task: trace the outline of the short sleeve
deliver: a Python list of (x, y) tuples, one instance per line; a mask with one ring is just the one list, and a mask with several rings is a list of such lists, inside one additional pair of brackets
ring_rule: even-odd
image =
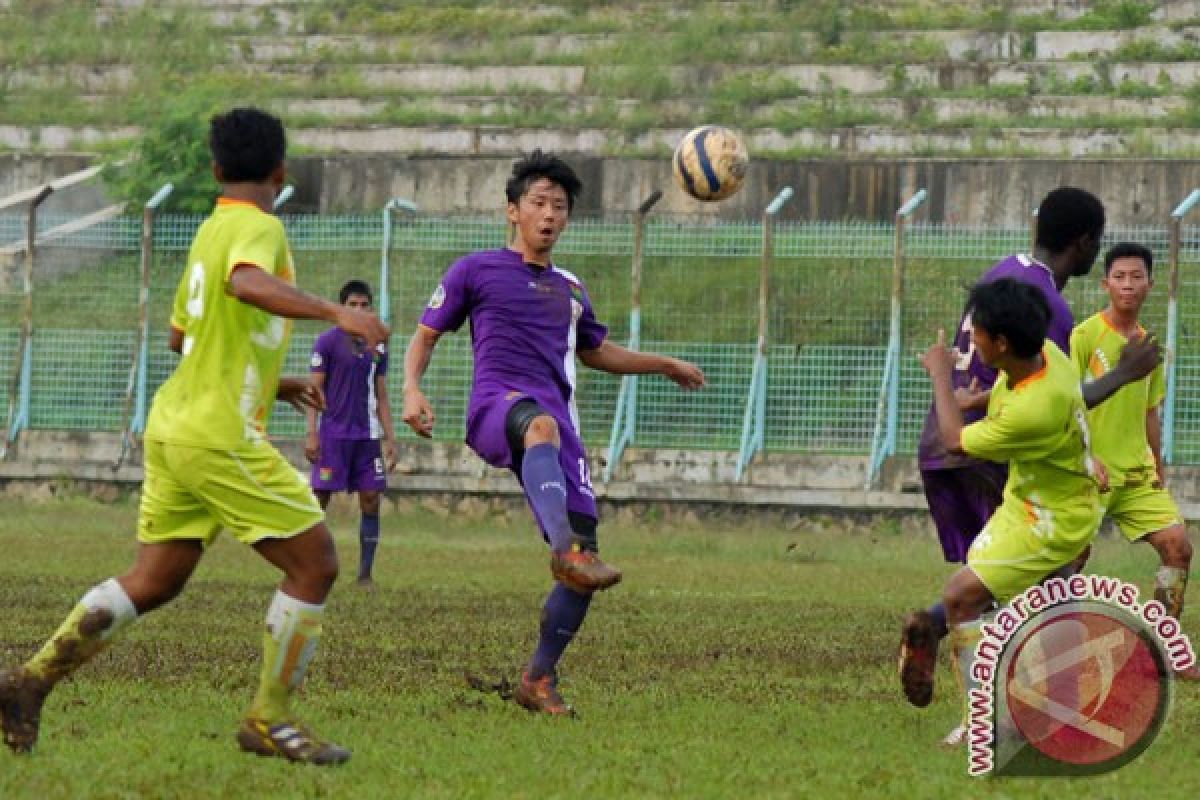
[(990, 408), (987, 417), (963, 428), (960, 441), (962, 448), (968, 455), (985, 460), (1000, 462), (1037, 459), (1052, 451), (1058, 442), (1061, 426), (1047, 426), (1045, 409), (1038, 406), (1038, 395), (1022, 392), (1007, 394), (998, 401), (996, 409)]
[(576, 326), (576, 333), (577, 349), (581, 351), (593, 350), (599, 348), (607, 336), (608, 328), (597, 320), (591, 301), (585, 288), (581, 293), (582, 312)]
[(440, 332), (457, 331), (465, 320), (470, 310), (470, 286), (471, 262), (462, 258), (447, 271), (431, 296), (419, 323)]
[(320, 335), (314, 343), (313, 351), (310, 360), (310, 372), (314, 372), (327, 373), (328, 371), (331, 354), (330, 337), (326, 335)]
[(282, 262), (286, 260), (286, 236), (281, 223), (275, 218), (265, 215), (262, 224), (244, 226), (232, 240), (222, 280), (227, 282), (236, 266), (244, 264), (258, 266), (270, 274), (277, 274)]

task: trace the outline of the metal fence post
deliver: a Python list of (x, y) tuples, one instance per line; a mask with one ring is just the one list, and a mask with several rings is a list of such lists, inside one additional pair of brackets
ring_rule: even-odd
[(1180, 253), (1182, 220), (1200, 201), (1200, 189), (1195, 189), (1172, 211), (1169, 223), (1169, 273), (1166, 352), (1166, 393), (1162, 424), (1162, 457), (1167, 464), (1173, 463), (1177, 383), (1178, 339), (1179, 257)]
[[(633, 440), (636, 433), (637, 399), (638, 379), (636, 375), (624, 375), (621, 381), (610, 437), (610, 441), (603, 476), (605, 482), (610, 481), (619, 463), (625, 449)], [(642, 203), (635, 212), (630, 294), (631, 298), (629, 348), (635, 350), (640, 349), (640, 308), (645, 219), (652, 208), (662, 197), (662, 191), (655, 189)]]
[(872, 439), (872, 448), (864, 489), (869, 490), (873, 488), (886, 458), (895, 454), (898, 426), (902, 341), (902, 318), (904, 287), (904, 235), (909, 217), (927, 200), (927, 189), (921, 189), (898, 210), (895, 215), (891, 301), (888, 344), (882, 380), (877, 402), (875, 429)]
[(133, 437), (144, 430), (147, 407), (147, 394), (149, 319), (149, 298), (153, 252), (153, 237), (156, 211), (173, 191), (173, 184), (167, 182), (145, 205), (143, 211), (140, 263), (139, 313), (137, 337), (127, 385), (123, 416), (121, 449), (114, 464), (114, 469), (120, 467), (133, 443)]
[(391, 271), (390, 252), (392, 240), (393, 220), (394, 213), (403, 212), (415, 215), (419, 210), (418, 206), (412, 201), (401, 198), (392, 198), (385, 206), (382, 212), (383, 219), (382, 246), (379, 286), (379, 310), (380, 318), (386, 323), (390, 323), (391, 306), (390, 301), (390, 275)]
[(294, 194), (295, 190), (294, 185), (288, 184), (283, 187), (273, 202), (272, 210), (276, 212), (285, 204), (289, 201)]
[(0, 445), (0, 460), (7, 458), (11, 445), (15, 440), (20, 430), (28, 426), (30, 409), (32, 360), (33, 310), (33, 277), (36, 255), (37, 209), (55, 189), (47, 184), (30, 201), (27, 213), (25, 258), (22, 287), (22, 318), (17, 347), (18, 363), (11, 381), (5, 440)]
[(773, 254), (773, 236), (774, 218), (793, 195), (792, 187), (784, 187), (764, 211), (762, 219), (762, 254), (760, 268), (758, 308), (758, 338), (748, 397), (743, 419), (743, 424), (738, 457), (735, 467), (735, 481), (741, 480), (753, 456), (762, 449), (765, 437), (769, 301), (769, 277)]

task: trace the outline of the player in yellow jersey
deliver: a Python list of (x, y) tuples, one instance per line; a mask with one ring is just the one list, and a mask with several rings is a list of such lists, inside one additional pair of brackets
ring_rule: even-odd
[[(1164, 371), (1161, 364), (1151, 375), (1127, 385), (1087, 413), (1095, 453), (1108, 469), (1111, 491), (1103, 496), (1106, 514), (1114, 520), (1128, 541), (1149, 543), (1160, 556), (1161, 566), (1156, 574), (1154, 596), (1176, 620), (1182, 614), (1192, 552), (1184, 521), (1165, 484), (1165, 467), (1162, 459), (1159, 409), (1165, 397)], [(1127, 343), (1148, 336), (1139, 322), (1140, 311), (1152, 287), (1153, 253), (1138, 243), (1118, 243), (1106, 253), (1103, 286), (1109, 297), (1109, 306), (1077, 326), (1071, 334), (1071, 355), (1077, 371), (1085, 383), (1100, 379), (1111, 372)], [(1193, 667), (1177, 675), (1190, 680), (1200, 679), (1200, 671)]]
[[(1044, 336), (1051, 311), (1042, 291), (1009, 278), (974, 287), (970, 296), (972, 340), (983, 362), (1001, 372), (991, 392), (986, 418), (965, 426), (951, 382), (956, 357), (944, 344), (944, 332), (921, 359), (933, 382), (939, 434), (947, 450), (1010, 465), (1001, 503), (969, 548), (966, 563), (947, 582), (943, 595), (959, 682), (968, 672), (980, 634), (980, 616), (995, 603), (1003, 603), (1079, 557), (1090, 544), (1101, 520), (1100, 489), (1106, 480), (1102, 466), (1090, 455), (1086, 412), (1078, 375), (1068, 357)], [(960, 726), (943, 741), (949, 745), (961, 744), (964, 731)]]
[(285, 131), (277, 118), (254, 109), (236, 109), (212, 118), (209, 135), (215, 174), (223, 189), (215, 209), (196, 234), (172, 314), (170, 344), (183, 358), (155, 398), (145, 434), (144, 481), (139, 517), (137, 557), (128, 572), (91, 588), (38, 653), (19, 667), (0, 672), (0, 716), (6, 745), (16, 753), (29, 752), (36, 743), (42, 704), (54, 685), (93, 657), (137, 618), (177, 596), (221, 528), (226, 528), (285, 574), (267, 612), (259, 689), (236, 735), (242, 749), (308, 763), (335, 764), (348, 760), (351, 751), (321, 739), (291, 715), (288, 700), (302, 680), (321, 634), (324, 602), (337, 574), (336, 552), (320, 507), (301, 476), (264, 437), (270, 411), (276, 399), (321, 408), (324, 397), (304, 378), (280, 378), (293, 319), (322, 319), (364, 339), (371, 350), (389, 334), (375, 315), (333, 303), (295, 289), (292, 261), (282, 223), (268, 212), (284, 181)]

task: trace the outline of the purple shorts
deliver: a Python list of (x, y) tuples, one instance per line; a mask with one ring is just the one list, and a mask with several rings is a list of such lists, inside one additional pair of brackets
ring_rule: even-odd
[(933, 470), (921, 470), (921, 477), (927, 502), (936, 527), (946, 562), (965, 563), (968, 549), (1001, 502), (1008, 471), (1006, 465), (989, 462), (981, 462), (967, 467)]
[(339, 439), (320, 436), (320, 458), (312, 468), (311, 486), (315, 491), (381, 491), (387, 488), (386, 472), (382, 457), (380, 440), (366, 439)]
[[(511, 469), (520, 481), (520, 465), (509, 442), (507, 431), (508, 414), (516, 403), (523, 401), (539, 402), (534, 396), (512, 392), (481, 401), (468, 419), (466, 442), (485, 461), (494, 467)], [(560, 443), (559, 458), (567, 485), (567, 510), (593, 518), (598, 517), (587, 457), (582, 441), (570, 420), (538, 403), (546, 413), (555, 418), (559, 431)]]

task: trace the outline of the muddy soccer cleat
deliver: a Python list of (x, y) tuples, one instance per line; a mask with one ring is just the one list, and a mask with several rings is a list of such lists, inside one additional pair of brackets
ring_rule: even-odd
[(572, 550), (565, 552), (553, 552), (551, 559), (551, 571), (555, 579), (576, 592), (585, 593), (606, 589), (620, 582), (622, 574), (619, 570), (604, 563), (595, 552), (584, 550)]
[(16, 754), (30, 753), (37, 741), (39, 730), (41, 708), (49, 690), (44, 683), (31, 676), (22, 667), (0, 671), (0, 728), (3, 732), (4, 742)]
[(556, 676), (548, 675), (538, 679), (531, 679), (528, 672), (524, 672), (520, 681), (513, 691), (513, 700), (530, 711), (558, 716), (576, 716), (573, 707), (566, 703), (557, 690)]
[(338, 765), (350, 760), (351, 751), (338, 745), (321, 740), (303, 724), (293, 719), (272, 724), (262, 720), (248, 718), (243, 720), (237, 734), (237, 741), (242, 750), (264, 756), (279, 756), (295, 762), (323, 765)]
[(919, 707), (927, 707), (932, 699), (939, 640), (932, 615), (928, 611), (921, 610), (910, 613), (904, 624), (899, 659), (899, 675), (905, 696), (912, 705)]

